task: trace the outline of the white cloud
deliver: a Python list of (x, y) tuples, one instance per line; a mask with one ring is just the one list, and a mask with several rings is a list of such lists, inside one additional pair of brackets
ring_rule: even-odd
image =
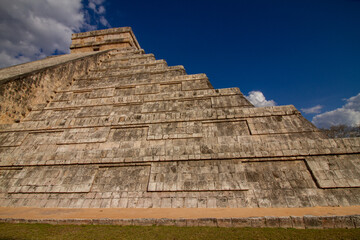
[(275, 106), (276, 104), (277, 103), (273, 100), (267, 100), (261, 91), (252, 91), (248, 93), (248, 96), (244, 96), (256, 107), (264, 107)]
[[(89, 9), (84, 7), (81, 0), (38, 0), (34, 1), (22, 0), (16, 0), (8, 1), (0, 0), (0, 68), (35, 60), (54, 54), (55, 52), (64, 53), (68, 53), (71, 40), (71, 34), (75, 32), (93, 30), (98, 27), (90, 22), (91, 18), (87, 18)], [(90, 0), (95, 4), (96, 10), (95, 15), (91, 15), (96, 21), (106, 26), (110, 26), (108, 22), (102, 14), (105, 13), (105, 8), (102, 6), (103, 0)]]
[(309, 114), (320, 113), (322, 108), (324, 107), (320, 105), (316, 105), (316, 106), (309, 108), (302, 108), (301, 111), (302, 111), (306, 114)]
[(334, 125), (340, 125), (355, 126), (360, 125), (360, 93), (355, 96), (348, 98), (350, 99), (345, 99), (346, 103), (345, 105), (332, 111), (324, 112), (326, 113), (319, 114), (313, 117), (312, 123), (321, 128), (328, 128)]
[(107, 20), (104, 16), (101, 16), (99, 20), (102, 25), (110, 27), (110, 25)]
[(92, 2), (89, 2), (88, 7), (94, 11), (96, 11), (96, 4)]
[(96, 4), (97, 5), (102, 5), (100, 4), (104, 3), (105, 0), (89, 0), (89, 2), (92, 2)]

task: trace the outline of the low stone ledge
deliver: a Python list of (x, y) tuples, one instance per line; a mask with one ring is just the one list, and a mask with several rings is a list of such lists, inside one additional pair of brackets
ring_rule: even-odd
[(306, 215), (303, 217), (303, 221), (306, 229), (321, 229), (322, 227), (322, 222), (320, 217), (308, 215)]
[(230, 218), (219, 218), (221, 219), (217, 219), (217, 226), (220, 227), (232, 227), (232, 219)]
[(197, 218), (198, 224), (198, 226), (216, 227), (217, 227), (217, 219), (215, 218), (199, 218), (198, 220)]
[(232, 227), (251, 227), (251, 219), (249, 218), (234, 218), (230, 219), (232, 220)]
[(295, 216), (294, 216), (289, 217), (291, 218), (292, 227), (298, 229), (304, 229), (305, 227), (304, 221), (303, 217)]
[(280, 219), (277, 217), (265, 217), (266, 227), (273, 228), (279, 228), (280, 226)]
[(334, 220), (335, 224), (334, 228), (347, 228), (345, 229), (355, 228), (355, 225), (353, 221), (353, 216), (339, 216)]
[(241, 227), (264, 228), (286, 228), (311, 229), (354, 228), (360, 228), (360, 215), (336, 216), (318, 216), (306, 215), (304, 216), (274, 217), (270, 216), (262, 217), (234, 218), (207, 218), (189, 219), (149, 218), (125, 219), (112, 219), (108, 218), (92, 219), (25, 219), (21, 218), (17, 219), (13, 218), (0, 218), (0, 223), (33, 223), (71, 225), (109, 225), (130, 226), (134, 225), (139, 226), (167, 226), (190, 227), (200, 226), (209, 227)]
[(265, 219), (265, 217), (252, 217), (254, 218), (250, 218), (251, 226), (251, 227), (256, 228), (262, 228), (267, 227)]
[(279, 221), (279, 227), (282, 228), (293, 228), (292, 221), (291, 222), (291, 217), (278, 217)]
[(157, 219), (156, 224), (158, 226), (173, 226), (177, 225), (175, 223), (176, 220), (175, 219), (161, 218), (162, 219)]

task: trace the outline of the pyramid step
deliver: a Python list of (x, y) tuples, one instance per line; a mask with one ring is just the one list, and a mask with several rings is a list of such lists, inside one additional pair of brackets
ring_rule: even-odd
[(164, 79), (161, 81), (156, 81), (156, 79), (147, 82), (145, 77), (143, 83), (139, 84), (131, 84), (131, 80), (123, 83), (116, 81), (106, 81), (104, 82), (96, 80), (86, 81), (84, 88), (78, 87), (83, 84), (84, 80), (80, 81), (78, 85), (77, 83), (71, 88), (61, 92), (89, 92), (106, 91), (107, 88), (110, 92), (111, 91), (115, 89), (115, 95), (119, 95), (122, 91), (125, 93), (132, 93), (131, 89), (135, 89), (137, 87), (145, 86), (149, 87), (153, 87), (152, 84), (161, 92), (189, 91), (207, 89), (213, 89), (208, 79), (204, 78), (179, 80), (172, 79), (171, 76), (168, 80)]
[(140, 54), (138, 55), (133, 55), (123, 56), (109, 55), (109, 57), (108, 58), (103, 60), (102, 62), (105, 63), (109, 63), (118, 61), (129, 60), (140, 60), (146, 58), (152, 59), (156, 59), (155, 58), (154, 54)]
[(62, 92), (85, 91), (91, 91), (100, 89), (117, 88), (124, 88), (133, 87), (137, 85), (143, 85), (154, 84), (158, 83), (162, 85), (180, 84), (187, 84), (187, 82), (198, 81), (203, 82), (203, 81), (207, 82), (208, 87), (212, 89), (213, 88), (206, 75), (207, 74), (193, 74), (191, 75), (186, 75), (166, 76), (162, 77), (161, 75), (149, 75), (148, 78), (137, 78), (129, 76), (127, 77), (123, 77), (120, 82), (117, 77), (110, 77), (99, 79), (92, 79), (81, 77), (83, 78), (77, 78), (74, 85), (70, 88), (62, 89), (57, 89), (56, 93), (57, 92)]
[(164, 60), (151, 60), (147, 62), (133, 64), (129, 65), (124, 65), (120, 64), (113, 66), (105, 66), (101, 65), (101, 66), (90, 69), (88, 74), (90, 74), (98, 72), (113, 72), (130, 71), (139, 70), (158, 69), (164, 69), (168, 66), (166, 61)]
[[(243, 107), (248, 106), (252, 106), (243, 96), (238, 88), (232, 88), (223, 90), (213, 89), (203, 90), (181, 91), (166, 93), (161, 93), (159, 90), (159, 85), (141, 85), (132, 89), (131, 88), (128, 96), (110, 96), (102, 98), (85, 98), (87, 93), (83, 94), (83, 99), (78, 96), (67, 101), (54, 102), (50, 102), (45, 109), (49, 110), (51, 109), (74, 108), (93, 106), (95, 106), (135, 103), (141, 104), (147, 102), (152, 102), (172, 100), (191, 99), (197, 99), (204, 98), (211, 99), (211, 107), (216, 108), (241, 106)], [(129, 91), (127, 88), (125, 91)]]
[[(233, 107), (232, 109), (220, 109), (208, 108), (195, 111), (192, 109), (200, 102), (196, 100), (192, 105), (185, 101), (181, 101), (175, 102), (181, 107), (186, 107), (181, 111), (162, 111), (152, 112), (150, 111), (138, 112), (147, 108), (134, 104), (92, 107), (85, 107), (80, 109), (56, 110), (48, 110), (37, 113), (33, 113), (31, 120), (16, 124), (20, 127), (16, 130), (34, 131), (43, 129), (52, 130), (66, 128), (98, 127), (103, 126), (116, 126), (123, 125), (152, 124), (176, 122), (202, 121), (203, 124), (212, 124), (215, 120), (227, 124), (238, 121), (246, 120), (252, 135), (259, 135), (279, 133), (283, 134), (287, 133), (314, 132), (320, 132), (316, 128), (299, 115), (293, 106), (284, 106), (272, 108), (266, 107), (260, 109), (256, 108)], [(159, 102), (159, 106), (163, 107), (165, 103)], [(281, 122), (278, 121), (281, 117)], [(277, 125), (282, 127), (276, 127)]]
[(147, 54), (143, 55), (139, 55), (127, 57), (117, 58), (110, 58), (103, 61), (102, 61), (100, 66), (102, 67), (106, 66), (110, 67), (115, 66), (120, 66), (135, 65), (144, 63), (148, 63), (156, 60), (153, 54)]
[(140, 55), (145, 54), (145, 51), (142, 49), (138, 50), (134, 50), (133, 48), (129, 49), (116, 49), (109, 52), (109, 56), (112, 57), (116, 56), (119, 57), (123, 56)]
[[(186, 97), (195, 97), (199, 96), (206, 95), (209, 90), (221, 96), (224, 95), (241, 94), (238, 88), (221, 89), (217, 90), (212, 89), (207, 87), (200, 88), (196, 90), (194, 89), (189, 90), (185, 91), (181, 90), (181, 85), (177, 89), (172, 86), (177, 87), (177, 84), (144, 84), (142, 85), (131, 85), (118, 87), (95, 89), (91, 89), (75, 90), (71, 92), (58, 92), (55, 96), (52, 102), (67, 102), (71, 101), (75, 99), (79, 100), (94, 99), (102, 98), (123, 97), (128, 97), (134, 95), (138, 96), (145, 94), (143, 93), (149, 94), (149, 98), (153, 94), (173, 95), (176, 93), (183, 95), (184, 93)], [(205, 83), (209, 81), (206, 79), (201, 80)], [(187, 81), (186, 83), (192, 81)]]
[(116, 78), (118, 82), (119, 81), (122, 81), (122, 78), (126, 78), (131, 77), (137, 80), (137, 79), (150, 78), (153, 76), (160, 75), (163, 77), (172, 76), (185, 75), (186, 73), (184, 67), (181, 65), (177, 66), (174, 66), (168, 67), (164, 69), (153, 69), (129, 71), (125, 71), (110, 73), (106, 73), (100, 72), (96, 73), (92, 73), (91, 76), (86, 76), (73, 79), (78, 82), (80, 81), (78, 80), (99, 80), (103, 81), (103, 78)]

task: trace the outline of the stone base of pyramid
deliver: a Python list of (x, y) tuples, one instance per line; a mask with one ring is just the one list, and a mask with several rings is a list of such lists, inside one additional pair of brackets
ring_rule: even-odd
[(0, 222), (17, 223), (36, 223), (59, 224), (74, 224), (78, 225), (87, 224), (131, 226), (131, 225), (144, 226), (178, 226), (182, 227), (189, 226), (230, 227), (286, 228), (309, 229), (348, 228), (360, 228), (360, 206), (352, 206), (350, 207), (324, 207), (302, 208), (223, 208), (211, 209), (199, 208), (195, 209), (183, 208), (172, 209), (166, 208), (131, 209), (127, 208), (76, 208), (72, 209), (66, 208), (30, 208), (26, 207), (12, 208), (8, 208), (0, 207)]

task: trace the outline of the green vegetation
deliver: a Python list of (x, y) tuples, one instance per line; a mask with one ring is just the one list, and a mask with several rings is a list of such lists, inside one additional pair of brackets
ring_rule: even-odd
[(277, 239), (275, 240), (288, 239), (360, 239), (360, 229), (337, 229), (315, 230), (289, 229), (259, 228), (227, 228), (205, 227), (184, 227), (162, 226), (124, 226), (102, 225), (60, 225), (38, 224), (20, 224), (0, 223), (0, 239), (70, 239), (75, 239), (77, 240), (84, 239), (144, 239), (148, 240), (153, 239), (204, 239), (208, 240), (213, 239)]

